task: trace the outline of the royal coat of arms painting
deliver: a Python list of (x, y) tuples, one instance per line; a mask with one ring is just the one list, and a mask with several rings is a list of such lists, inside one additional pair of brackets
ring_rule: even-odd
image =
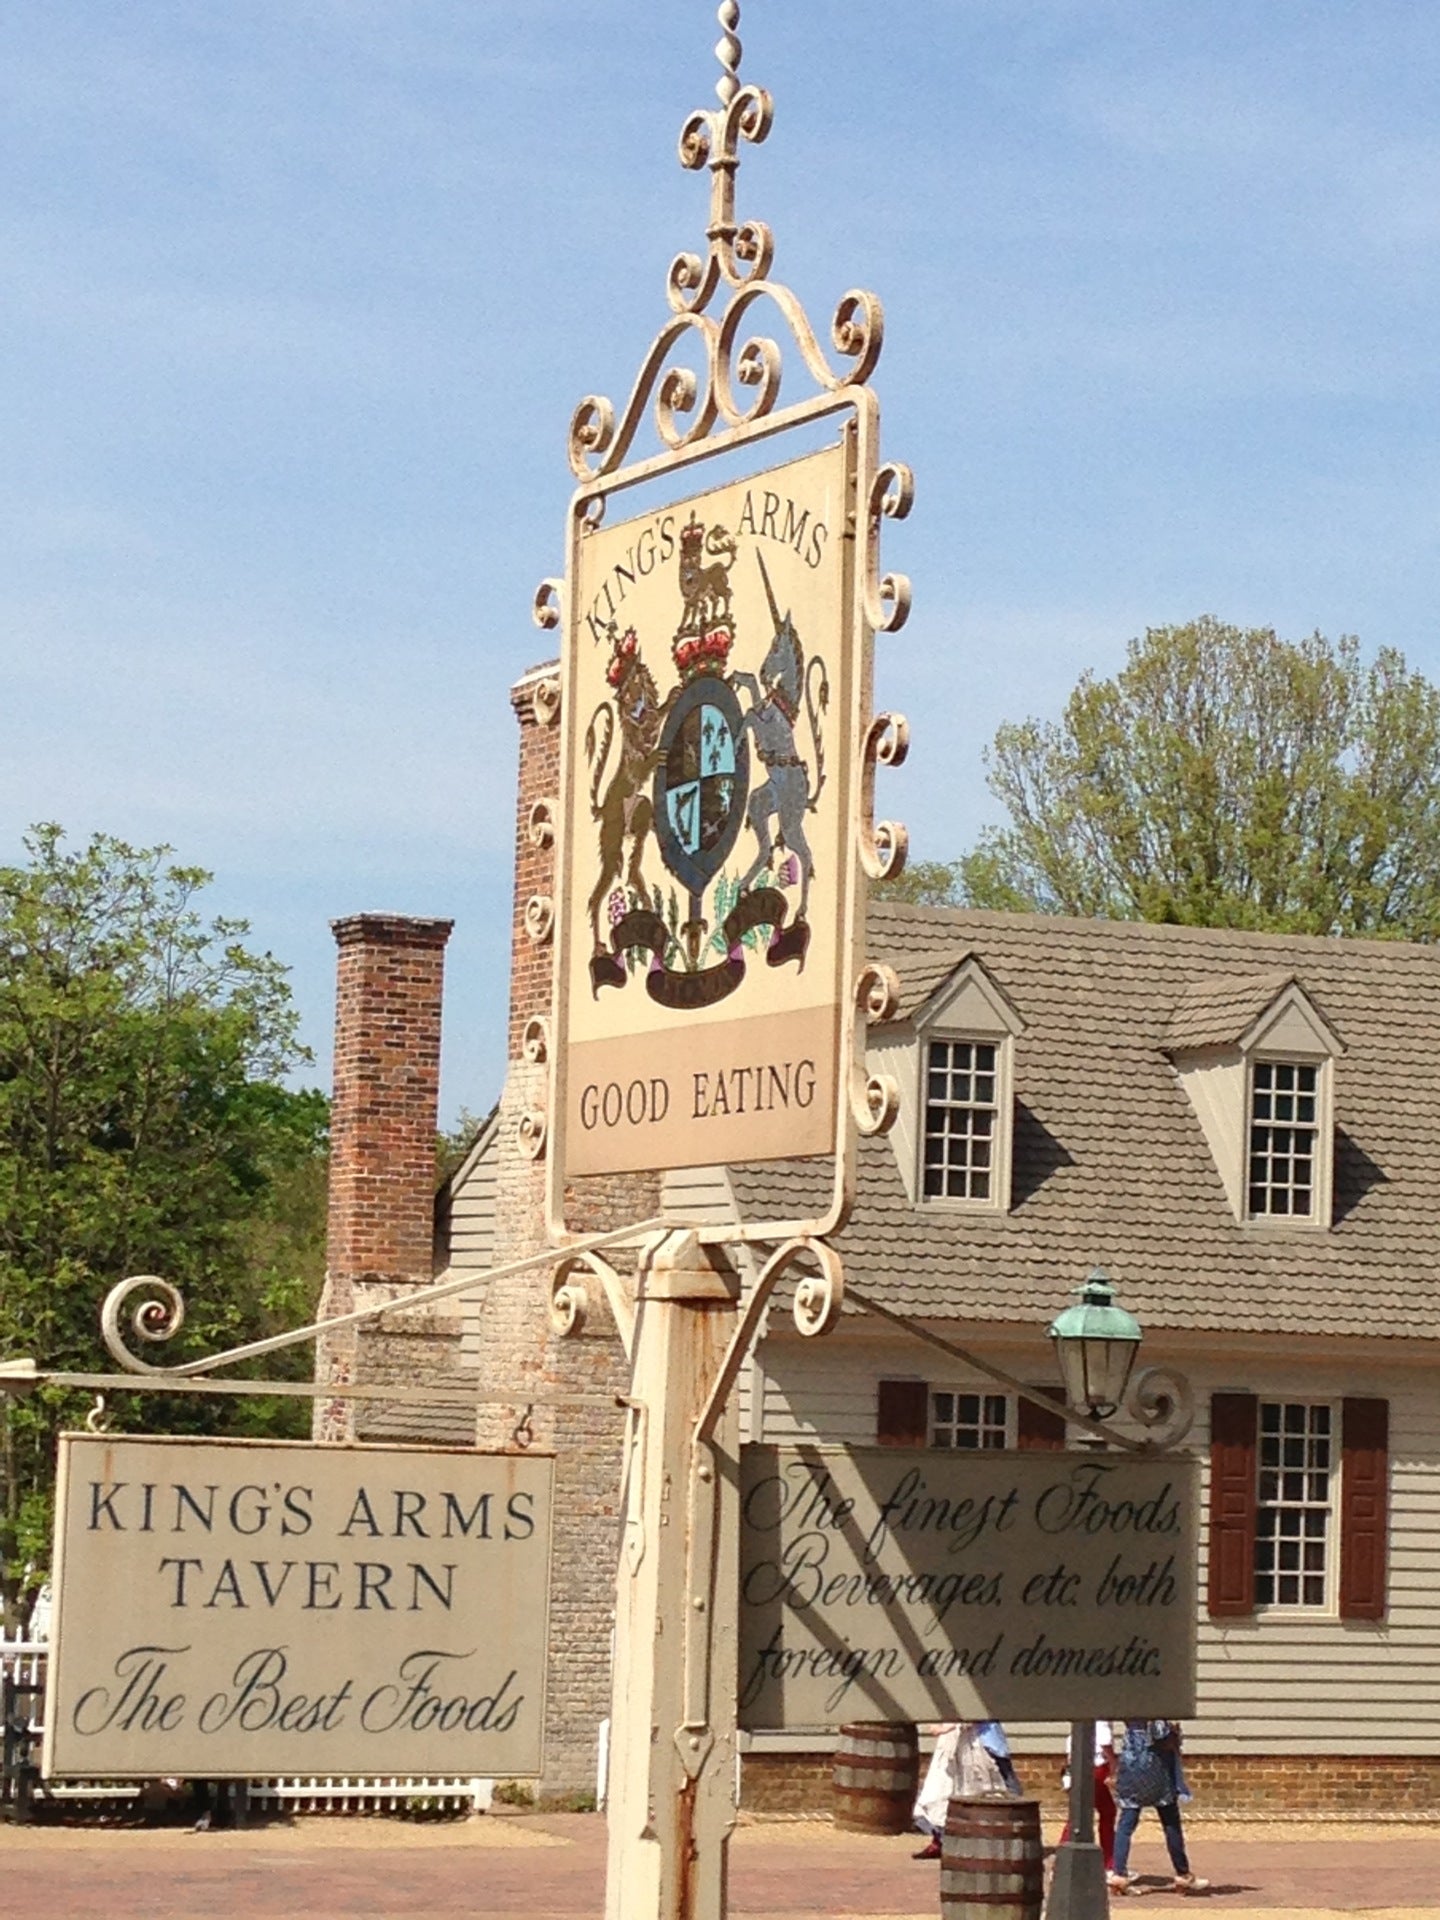
[(851, 635), (852, 551), (844, 443), (740, 482), (583, 533), (574, 570), (566, 663), (563, 881), (557, 962), (557, 1089), (567, 1175), (667, 1168), (833, 1152), (840, 1084), (838, 1011), (855, 883), (850, 867), (851, 766), (860, 672)]

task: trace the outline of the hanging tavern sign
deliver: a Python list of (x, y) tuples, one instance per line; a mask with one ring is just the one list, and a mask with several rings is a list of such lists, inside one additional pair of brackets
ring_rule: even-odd
[(566, 1011), (565, 1142), (571, 1175), (825, 1153), (833, 1149), (838, 1099), (838, 1015), (848, 899), (849, 743), (855, 725), (856, 663), (844, 639), (849, 548), (846, 450), (838, 445), (750, 479), (594, 531), (580, 547), (576, 619), (567, 660), (565, 843), (573, 849), (561, 992)]
[(61, 1437), (56, 1528), (56, 1616), (48, 1677), (42, 1769), (47, 1777), (350, 1775), (530, 1776), (540, 1772), (552, 1484), (549, 1458), (437, 1450), (67, 1434)]
[[(893, 1006), (893, 980), (863, 963), (864, 882), (904, 864), (904, 828), (871, 819), (874, 767), (904, 758), (906, 723), (870, 710), (872, 636), (905, 620), (909, 583), (878, 571), (879, 521), (908, 512), (913, 484), (907, 468), (879, 463), (879, 406), (868, 382), (884, 337), (880, 303), (867, 292), (844, 295), (823, 348), (796, 296), (769, 276), (774, 244), (764, 223), (735, 219), (738, 146), (767, 136), (770, 96), (726, 74), (720, 112), (694, 114), (680, 135), (682, 165), (712, 170), (709, 256), (681, 254), (666, 286), (671, 310), (619, 415), (605, 399), (585, 399), (572, 421), (570, 455), (580, 486), (571, 503), (566, 583), (545, 582), (536, 605), (541, 625), (564, 628), (560, 676), (536, 693), (539, 718), (560, 724), (560, 795), (533, 808), (528, 827), (537, 845), (557, 844), (556, 894), (532, 897), (525, 920), (532, 939), (554, 942), (553, 1022), (531, 1021), (525, 1051), (551, 1063), (549, 1111), (525, 1114), (520, 1137), (549, 1158), (550, 1227), (567, 1239), (565, 1187), (576, 1176), (828, 1155), (835, 1168), (829, 1201), (779, 1233), (828, 1234), (849, 1205), (855, 1130), (889, 1125), (896, 1096), (864, 1068), (863, 1023)], [(767, 314), (793, 346), (816, 391), (780, 408), (782, 344), (747, 328)], [(648, 417), (661, 450), (638, 460), (631, 452)]]
[(1194, 1713), (1198, 1467), (1192, 1457), (1079, 1453), (906, 1453), (899, 1450), (750, 1447), (743, 1455), (739, 1691), (740, 1725), (755, 1728), (821, 1727), (849, 1720), (920, 1721), (995, 1717), (1023, 1721), (1133, 1716), (1184, 1717)]

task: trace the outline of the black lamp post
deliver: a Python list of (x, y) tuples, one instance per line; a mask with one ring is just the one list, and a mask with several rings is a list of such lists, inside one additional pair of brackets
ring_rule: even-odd
[[(1106, 1419), (1122, 1405), (1143, 1333), (1138, 1319), (1114, 1303), (1114, 1288), (1108, 1273), (1097, 1265), (1080, 1290), (1080, 1302), (1062, 1311), (1049, 1327), (1069, 1406), (1096, 1419)], [(1094, 1720), (1072, 1721), (1070, 1744), (1070, 1838), (1057, 1849), (1045, 1920), (1105, 1920), (1109, 1910), (1103, 1855), (1094, 1833)]]

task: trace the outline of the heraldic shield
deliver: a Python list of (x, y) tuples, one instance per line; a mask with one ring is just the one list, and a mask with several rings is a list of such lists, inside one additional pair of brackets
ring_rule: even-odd
[(654, 785), (653, 814), (660, 856), (666, 868), (693, 895), (701, 895), (734, 849), (743, 822), (749, 791), (749, 751), (740, 704), (730, 686), (716, 675), (705, 674), (681, 689), (662, 730)]
[[(668, 584), (656, 563), (674, 557), (680, 607), (669, 648), (676, 677), (662, 694), (637, 625), (591, 619), (593, 638), (608, 643), (603, 691), (584, 730), (589, 806), (597, 856), (584, 913), (592, 947), (588, 967), (592, 999), (642, 978), (649, 999), (673, 1012), (713, 1006), (741, 987), (751, 955), (768, 970), (805, 964), (810, 939), (809, 898), (816, 866), (806, 825), (826, 784), (822, 724), (829, 697), (827, 671), (820, 655), (807, 655), (791, 612), (781, 609), (758, 538), (751, 493), (739, 482), (732, 493), (741, 521), (702, 521), (694, 504), (683, 526), (676, 511), (664, 511), (628, 537), (621, 572), (637, 581), (625, 594), (640, 623), (666, 605)], [(789, 547), (793, 574), (822, 559), (829, 522), (819, 521), (804, 552), (795, 547), (811, 518), (791, 510), (796, 531), (776, 541)], [(749, 601), (733, 573), (746, 538), (755, 568)], [(808, 725), (810, 753), (796, 731)]]

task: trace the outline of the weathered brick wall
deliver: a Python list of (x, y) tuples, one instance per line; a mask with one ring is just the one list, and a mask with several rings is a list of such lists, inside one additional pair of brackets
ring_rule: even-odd
[[(516, 1445), (516, 1428), (533, 1396), (545, 1399), (570, 1392), (596, 1396), (598, 1404), (572, 1407), (536, 1406), (530, 1416), (534, 1448), (556, 1454), (555, 1528), (551, 1564), (550, 1678), (547, 1710), (545, 1791), (555, 1795), (594, 1790), (598, 1723), (609, 1713), (610, 1624), (613, 1608), (623, 1414), (614, 1397), (628, 1390), (628, 1369), (600, 1288), (591, 1285), (589, 1322), (581, 1336), (562, 1340), (551, 1332), (547, 1312), (549, 1272), (543, 1268), (489, 1286), (480, 1325), (480, 1392), (499, 1399), (478, 1409), (477, 1440), (481, 1446), (507, 1448)], [(542, 1166), (525, 1158), (516, 1138), (518, 1115), (537, 1100), (537, 1068), (513, 1065), (501, 1106), (495, 1254), (497, 1266), (544, 1246)]]
[[(610, 1637), (618, 1547), (618, 1499), (624, 1417), (614, 1398), (628, 1391), (628, 1366), (598, 1281), (589, 1283), (590, 1315), (583, 1335), (563, 1340), (552, 1333), (548, 1318), (549, 1270), (543, 1268), (489, 1285), (479, 1324), (481, 1392), (500, 1398), (478, 1410), (477, 1439), (482, 1446), (510, 1447), (531, 1395), (594, 1394), (599, 1405), (534, 1408), (532, 1446), (556, 1454), (556, 1521), (552, 1555), (551, 1656), (542, 1796), (594, 1791), (598, 1725), (610, 1712)], [(526, 1021), (551, 1012), (553, 947), (530, 939), (524, 910), (531, 895), (554, 896), (555, 849), (535, 845), (529, 831), (530, 808), (538, 798), (557, 799), (559, 778), (559, 730), (536, 711), (535, 687), (555, 669), (532, 669), (511, 692), (520, 734), (508, 1068), (497, 1127), (494, 1260), (497, 1266), (545, 1247), (545, 1162), (526, 1156), (518, 1129), (524, 1112), (548, 1105), (548, 1069), (522, 1057)], [(659, 1180), (653, 1175), (581, 1181), (569, 1197), (569, 1219), (585, 1229), (600, 1230), (658, 1213)]]
[[(363, 913), (331, 923), (338, 947), (336, 1015), (327, 1232), (327, 1278), (320, 1305), (321, 1317), (337, 1317), (378, 1297), (398, 1297), (433, 1278), (435, 1151), (438, 1105), (444, 949), (454, 922)], [(388, 1368), (421, 1365), (434, 1372), (453, 1371), (458, 1355), (459, 1321), (452, 1314), (428, 1317), (423, 1328), (404, 1329), (399, 1317), (361, 1342), (352, 1328), (317, 1342), (316, 1378), (343, 1384), (390, 1378)], [(313, 1428), (317, 1438), (342, 1443), (356, 1434), (352, 1402), (316, 1401)], [(410, 1360), (390, 1360), (387, 1346), (398, 1339)]]
[(1246, 1755), (1197, 1755), (1185, 1754), (1185, 1773), (1194, 1793), (1197, 1811), (1254, 1811), (1260, 1814), (1289, 1813), (1365, 1814), (1440, 1812), (1440, 1756)]
[[(457, 1372), (461, 1317), (455, 1302), (443, 1301), (424, 1308), (396, 1311), (368, 1330), (360, 1348), (360, 1379), (367, 1383), (399, 1386), (440, 1385)], [(386, 1296), (394, 1297), (394, 1289), (365, 1288), (361, 1290), (362, 1303)]]
[(511, 703), (520, 731), (519, 776), (516, 789), (515, 874), (513, 897), (508, 1060), (519, 1060), (524, 1025), (533, 1015), (549, 1013), (551, 997), (552, 946), (531, 940), (525, 929), (525, 909), (532, 896), (553, 896), (555, 881), (555, 847), (537, 845), (529, 832), (530, 810), (538, 799), (553, 802), (557, 833), (560, 774), (560, 726), (536, 705), (536, 689), (558, 674), (558, 662), (531, 669), (511, 690)]
[(741, 1762), (741, 1805), (746, 1811), (806, 1818), (827, 1818), (833, 1810), (833, 1756), (829, 1754), (772, 1754), (746, 1753)]
[[(1219, 1816), (1273, 1819), (1352, 1815), (1369, 1819), (1424, 1814), (1440, 1817), (1440, 1756), (1304, 1756), (1202, 1755), (1185, 1754), (1185, 1770), (1194, 1798), (1186, 1810), (1187, 1821)], [(749, 1753), (742, 1761), (741, 1805), (750, 1812), (824, 1819), (833, 1811), (832, 1756), (825, 1752), (794, 1754)], [(1060, 1783), (1063, 1755), (1018, 1755), (1016, 1763), (1026, 1795), (1040, 1800), (1047, 1823), (1065, 1818), (1065, 1795)]]
[(338, 955), (327, 1262), (333, 1273), (423, 1281), (431, 1279), (444, 949), (454, 922), (362, 913), (332, 923)]

